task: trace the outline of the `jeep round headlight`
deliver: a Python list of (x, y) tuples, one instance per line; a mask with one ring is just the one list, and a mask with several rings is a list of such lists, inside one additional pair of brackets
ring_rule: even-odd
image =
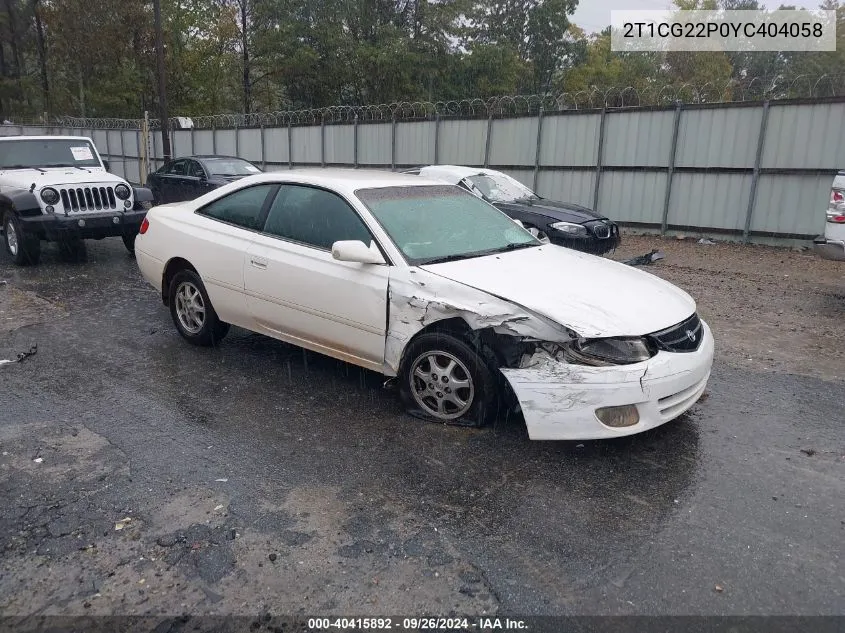
[(55, 189), (47, 187), (49, 188), (43, 188), (40, 194), (42, 201), (47, 205), (54, 205), (58, 203), (60, 199), (59, 193)]
[(120, 184), (115, 187), (114, 191), (117, 198), (121, 200), (126, 200), (130, 197), (131, 193), (129, 187), (124, 184)]

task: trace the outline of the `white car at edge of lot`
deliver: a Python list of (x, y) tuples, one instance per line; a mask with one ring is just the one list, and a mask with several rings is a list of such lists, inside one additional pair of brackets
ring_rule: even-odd
[(829, 205), (826, 211), (825, 235), (817, 237), (814, 241), (814, 250), (820, 256), (826, 259), (845, 261), (845, 171), (840, 171), (835, 178), (831, 187)]
[(155, 207), (149, 211), (136, 242), (137, 261), (144, 278), (161, 293), (179, 333), (192, 344), (216, 345), (232, 324), (397, 378), (403, 401), (413, 412), (447, 423), (481, 425), (495, 416), (508, 384), (523, 413), (531, 440), (611, 438), (641, 432), (677, 418), (701, 397), (709, 378), (714, 352), (713, 336), (688, 293), (653, 275), (603, 258), (540, 242), (499, 210), (459, 187), (408, 175), (360, 170), (325, 169), (267, 173), (231, 183), (192, 201)]

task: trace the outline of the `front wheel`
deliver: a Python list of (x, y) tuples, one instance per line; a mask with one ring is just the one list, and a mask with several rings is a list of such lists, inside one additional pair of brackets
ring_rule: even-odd
[(3, 218), (4, 240), (7, 251), (12, 258), (15, 264), (20, 266), (35, 265), (39, 263), (41, 254), (40, 241), (37, 236), (28, 235), (24, 232), (20, 222), (12, 213), (6, 213)]
[(197, 273), (191, 270), (185, 269), (175, 274), (171, 282), (169, 290), (169, 303), (172, 319), (179, 333), (190, 343), (200, 346), (213, 346), (225, 337), (229, 329), (229, 324), (220, 321), (212, 306), (201, 279)]
[(494, 374), (484, 350), (475, 349), (462, 340), (452, 335), (443, 333), (428, 333), (420, 336), (406, 350), (400, 373), (400, 391), (404, 404), (414, 412), (418, 412), (427, 418), (448, 423), (466, 426), (482, 426), (493, 418), (497, 411), (498, 396)]

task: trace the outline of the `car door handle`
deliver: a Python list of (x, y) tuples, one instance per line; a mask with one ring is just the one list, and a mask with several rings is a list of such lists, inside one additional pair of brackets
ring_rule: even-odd
[(262, 269), (266, 269), (268, 266), (268, 262), (267, 258), (259, 257), (252, 257), (250, 261), (251, 265), (256, 268)]

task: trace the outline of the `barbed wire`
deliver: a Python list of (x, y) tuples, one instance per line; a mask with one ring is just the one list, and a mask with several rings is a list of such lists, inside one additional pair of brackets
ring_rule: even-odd
[[(592, 87), (586, 90), (539, 95), (520, 95), (440, 101), (409, 101), (371, 105), (342, 105), (320, 108), (289, 110), (262, 113), (205, 115), (190, 117), (193, 127), (198, 129), (248, 127), (277, 127), (291, 125), (310, 125), (363, 122), (384, 122), (427, 119), (439, 117), (482, 117), (535, 114), (541, 110), (545, 112), (650, 106), (666, 106), (677, 104), (725, 103), (800, 98), (816, 98), (845, 96), (845, 73), (838, 74), (756, 77), (697, 85), (691, 83), (633, 86)], [(140, 129), (143, 119), (89, 118), (63, 116), (56, 119), (57, 126), (91, 129)], [(169, 119), (171, 130), (182, 127), (177, 116)], [(150, 129), (160, 129), (159, 119), (148, 119)]]

